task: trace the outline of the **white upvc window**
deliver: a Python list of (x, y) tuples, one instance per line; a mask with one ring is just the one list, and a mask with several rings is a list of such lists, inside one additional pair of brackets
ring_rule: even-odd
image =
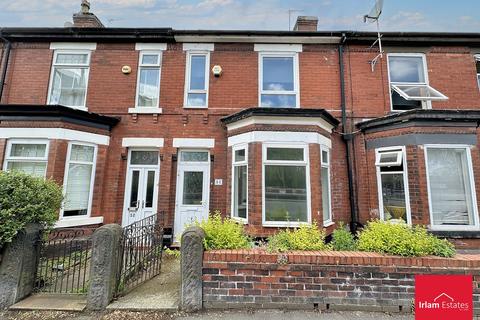
[(58, 104), (78, 109), (86, 110), (86, 99), (88, 83), (91, 50), (55, 50), (53, 60), (50, 82), (50, 87), (48, 97), (48, 104)]
[(263, 219), (263, 225), (268, 226), (298, 226), (302, 223), (311, 223), (309, 162), (308, 145), (304, 144), (296, 144), (268, 143), (263, 145), (263, 180), (262, 189)]
[(322, 198), (323, 225), (327, 226), (333, 223), (331, 205), (331, 169), (330, 161), (331, 163), (330, 153), (330, 149), (327, 147), (322, 145), (320, 148), (321, 156), (321, 176)]
[(378, 193), (380, 216), (381, 219), (387, 221), (402, 221), (411, 225), (411, 218), (409, 197), (407, 165), (406, 158), (406, 150), (404, 146), (400, 147), (389, 147), (376, 149), (376, 166)]
[(431, 101), (447, 100), (449, 98), (429, 85), (428, 76), (428, 72), (426, 64), (426, 59), (424, 54), (408, 53), (393, 53), (388, 55), (388, 69), (390, 88), (390, 93), (391, 107), (392, 111), (403, 111), (420, 108), (431, 109)]
[(63, 187), (64, 191), (64, 201), (61, 213), (61, 219), (74, 219), (90, 217), (93, 194), (95, 176), (97, 149), (96, 145), (79, 142), (71, 142), (68, 146), (66, 166), (65, 165), (64, 183)]
[(274, 108), (299, 108), (300, 104), (299, 87), (299, 77), (298, 52), (259, 52), (259, 104), (261, 107)]
[(158, 108), (159, 106), (160, 83), (161, 75), (162, 51), (141, 51), (139, 55), (139, 63), (137, 79), (136, 104), (136, 108)]
[(190, 108), (208, 108), (208, 98), (209, 76), (210, 55), (209, 51), (187, 51), (186, 75), (185, 88), (184, 106)]
[(480, 54), (476, 54), (478, 55), (475, 55), (476, 68), (477, 77), (477, 81), (479, 89), (480, 91)]
[(6, 172), (11, 170), (23, 172), (37, 177), (41, 177), (45, 178), (46, 174), (48, 160), (49, 144), (49, 140), (21, 139), (10, 139), (7, 143), (4, 165), (3, 167)]
[(429, 205), (430, 211), (431, 228), (435, 230), (470, 230), (479, 228), (479, 221), (470, 148), (469, 146), (455, 145), (425, 145), (425, 155)]
[(244, 222), (248, 222), (248, 145), (241, 145), (232, 147), (232, 209), (232, 218), (240, 220)]

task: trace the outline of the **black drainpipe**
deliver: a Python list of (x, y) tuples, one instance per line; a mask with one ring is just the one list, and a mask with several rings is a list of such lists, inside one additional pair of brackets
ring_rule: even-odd
[(2, 64), (1, 68), (2, 72), (0, 78), (0, 103), (2, 98), (3, 94), (3, 91), (5, 83), (8, 65), (10, 52), (11, 48), (11, 42), (7, 39), (3, 37), (0, 32), (0, 39), (5, 43), (3, 55)]
[(342, 37), (338, 48), (339, 56), (340, 82), (341, 97), (342, 127), (342, 137), (346, 144), (346, 154), (348, 177), (349, 198), (350, 210), (351, 214), (350, 229), (352, 233), (356, 233), (358, 225), (358, 219), (356, 207), (356, 195), (354, 194), (353, 181), (353, 170), (351, 160), (351, 155), (350, 148), (353, 138), (353, 134), (347, 132), (347, 125), (346, 102), (344, 66), (343, 53), (344, 55), (344, 44), (346, 41), (346, 35), (342, 33)]

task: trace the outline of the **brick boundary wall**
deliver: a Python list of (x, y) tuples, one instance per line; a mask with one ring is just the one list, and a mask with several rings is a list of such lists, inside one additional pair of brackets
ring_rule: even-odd
[(218, 308), (222, 309), (241, 308), (253, 309), (268, 308), (284, 309), (355, 310), (410, 313), (413, 309), (414, 297), (414, 276), (418, 274), (462, 274), (473, 275), (474, 283), (474, 308), (476, 314), (480, 314), (480, 255), (458, 255), (451, 259), (435, 257), (409, 258), (361, 252), (293, 252), (286, 254), (270, 254), (256, 248), (255, 250), (221, 250), (205, 252), (203, 258), (203, 306), (207, 309)]

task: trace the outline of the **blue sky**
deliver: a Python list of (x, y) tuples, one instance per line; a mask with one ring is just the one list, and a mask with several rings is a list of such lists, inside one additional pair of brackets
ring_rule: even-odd
[[(375, 0), (203, 0), (90, 0), (93, 12), (109, 27), (172, 27), (178, 29), (229, 29), (288, 30), (288, 9), (303, 10), (292, 14), (292, 25), (297, 14), (319, 16), (319, 30), (374, 30), (374, 26), (363, 24), (362, 16), (369, 12)], [(480, 0), (384, 0), (385, 4), (381, 24), (382, 31), (435, 31), (480, 32)], [(70, 21), (72, 13), (79, 11), (80, 0), (0, 0), (0, 27), (36, 26), (61, 27), (66, 21)]]

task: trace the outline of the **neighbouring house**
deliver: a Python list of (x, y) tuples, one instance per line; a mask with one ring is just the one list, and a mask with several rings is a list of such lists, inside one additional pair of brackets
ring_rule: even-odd
[(356, 227), (374, 218), (426, 225), (432, 232), (455, 240), (460, 247), (480, 248), (480, 230), (477, 195), (480, 190), (479, 126), (480, 122), (480, 34), (442, 33), (384, 33), (383, 38), (384, 55), (373, 64), (379, 47), (370, 47), (378, 35), (368, 32), (317, 32), (317, 19), (300, 16), (294, 31), (195, 31), (166, 28), (107, 28), (85, 7), (74, 17), (74, 26), (61, 28), (1, 28), (0, 157), (4, 170), (15, 169), (56, 180), (64, 186), (65, 202), (59, 216), (57, 227), (89, 226), (110, 223), (127, 225), (156, 213), (168, 233), (179, 236), (186, 223), (207, 218), (209, 212), (217, 210), (244, 223), (249, 233), (255, 236), (267, 236), (281, 228), (315, 221), (330, 233), (341, 220)]

